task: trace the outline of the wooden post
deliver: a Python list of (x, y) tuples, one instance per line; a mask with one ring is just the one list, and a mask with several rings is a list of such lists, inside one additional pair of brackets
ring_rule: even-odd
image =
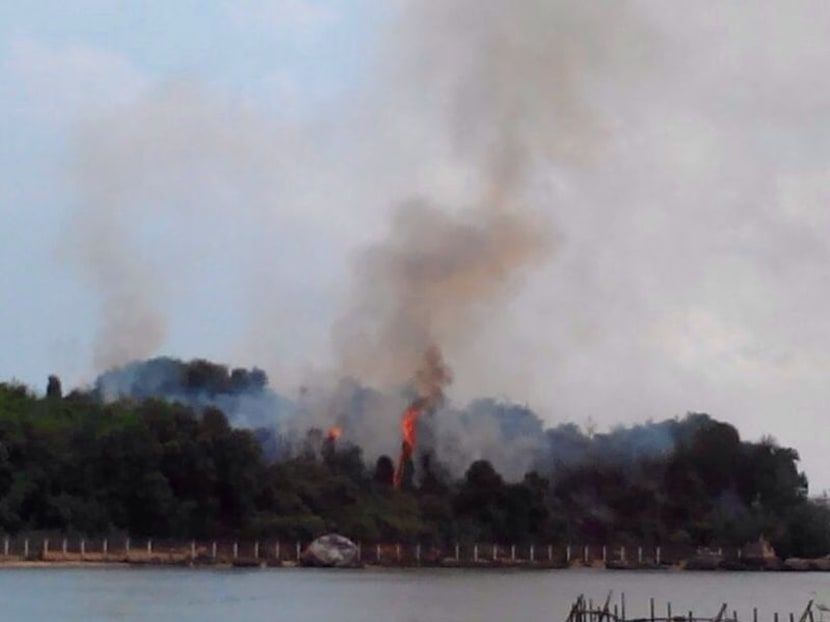
[(656, 564), (659, 565), (661, 564), (661, 547), (657, 545), (656, 550)]
[(624, 562), (625, 562), (626, 558), (626, 550), (624, 545), (622, 545), (620, 551), (621, 561)]
[(296, 560), (299, 561), (301, 556), (301, 544), (298, 540), (296, 543)]
[(238, 542), (234, 540), (232, 548), (232, 556), (235, 561), (238, 557)]
[(458, 562), (460, 561), (460, 547), (458, 543), (456, 543), (455, 546), (455, 561)]
[(43, 550), (44, 556), (48, 555), (49, 549), (49, 542), (48, 538), (44, 538), (43, 543)]
[(753, 610), (753, 622), (758, 622), (758, 612), (757, 607), (754, 607)]
[(24, 558), (28, 558), (29, 556), (29, 541), (27, 537), (25, 540), (24, 538)]
[(191, 540), (190, 554), (191, 560), (195, 560), (196, 554), (196, 549), (195, 540)]
[(641, 564), (642, 564), (643, 560), (643, 550), (642, 546), (638, 546), (638, 563)]
[(108, 541), (106, 538), (103, 540), (102, 547), (102, 553), (106, 556), (108, 553)]
[(603, 563), (606, 563), (607, 561), (607, 549), (606, 545), (603, 545), (602, 550), (602, 559)]
[(9, 546), (10, 542), (8, 536), (4, 536), (4, 556), (8, 556), (9, 554)]
[(512, 544), (511, 547), (511, 561), (515, 561), (515, 544)]
[(275, 544), (275, 557), (278, 562), (282, 560), (281, 559), (280, 542), (278, 540)]
[(672, 607), (670, 602), (668, 602), (667, 605), (667, 619), (671, 622), (673, 616), (672, 615)]
[(498, 548), (496, 544), (493, 544), (492, 547), (492, 558), (494, 561), (498, 558), (497, 557)]
[(535, 550), (534, 543), (530, 545), (529, 553), (529, 557), (531, 562), (535, 562)]
[(473, 552), (474, 556), (474, 561), (478, 562), (478, 544), (474, 544)]
[(589, 559), (590, 555), (589, 545), (585, 545), (583, 548), (583, 561), (586, 565), (589, 563)]
[(376, 561), (379, 562), (380, 562), (381, 558), (381, 548), (379, 544), (377, 544), (376, 547)]
[(654, 598), (650, 598), (650, 616), (651, 622), (654, 622), (655, 618), (655, 605)]
[(779, 622), (779, 616), (778, 612), (775, 612), (774, 615), (774, 622)]
[(553, 547), (552, 545), (548, 545), (548, 561), (551, 562), (552, 562), (553, 556)]
[(254, 548), (254, 558), (258, 560), (259, 558), (259, 541), (255, 541)]
[(419, 542), (418, 544), (416, 544), (415, 554), (416, 560), (417, 563), (420, 564), (421, 554), (421, 546)]
[(396, 545), (396, 558), (397, 562), (400, 562), (401, 560), (401, 548), (399, 543), (397, 544)]
[(67, 540), (68, 539), (64, 538), (62, 540), (62, 548), (61, 546), (62, 553), (65, 557), (67, 553)]
[(85, 540), (82, 538), (80, 542), (80, 554), (82, 558), (85, 556)]
[(216, 541), (212, 541), (211, 552), (211, 556), (213, 561), (216, 561), (217, 557), (217, 545)]
[(566, 545), (566, 561), (569, 565), (571, 561), (571, 547), (570, 545)]
[(623, 591), (621, 594), (621, 617), (623, 622), (625, 621), (626, 617), (625, 596), (624, 592)]

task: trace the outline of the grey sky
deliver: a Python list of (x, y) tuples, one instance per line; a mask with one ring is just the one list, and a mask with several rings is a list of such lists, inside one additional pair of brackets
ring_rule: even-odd
[[(103, 325), (101, 273), (144, 293), (163, 324), (153, 340), (129, 334), (127, 350), (137, 356), (162, 353), (266, 366), (276, 386), (289, 392), (333, 364), (330, 330), (345, 308), (354, 253), (383, 235), (396, 204), (414, 194), (449, 205), (464, 204), (480, 180), (443, 122), (442, 94), (459, 76), (457, 62), (425, 75), (436, 78), (434, 97), (422, 99), (424, 75), (395, 74), (397, 41), (414, 33), (396, 25), (395, 14), (413, 3), (315, 2), (304, 0), (229, 3), (148, 3), (141, 13), (117, 3), (85, 0), (66, 10), (60, 2), (0, 8), (0, 215), (3, 219), (0, 376), (42, 385), (50, 372), (74, 384), (95, 374), (95, 344)], [(476, 336), (446, 353), (455, 375), (452, 399), (491, 394), (527, 403), (549, 422), (593, 420), (602, 426), (701, 411), (733, 423), (750, 439), (767, 433), (800, 451), (814, 490), (830, 487), (825, 415), (830, 389), (825, 379), (830, 343), (827, 237), (830, 227), (830, 6), (822, 2), (659, 2), (633, 1), (625, 12), (609, 8), (608, 29), (589, 43), (615, 57), (577, 78), (583, 104), (599, 127), (588, 156), (544, 168), (529, 191), (558, 238), (556, 252), (503, 299), (476, 311)], [(115, 240), (130, 264), (125, 273), (94, 250)], [(470, 11), (505, 3), (453, 0), (453, 5)], [(454, 50), (435, 45), (425, 55), (435, 65)]]

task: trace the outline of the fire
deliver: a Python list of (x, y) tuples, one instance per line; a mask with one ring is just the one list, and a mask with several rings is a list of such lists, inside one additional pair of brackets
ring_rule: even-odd
[(395, 488), (399, 488), (401, 484), (406, 466), (413, 455), (416, 443), (416, 431), (418, 419), (422, 412), (423, 406), (423, 402), (419, 400), (408, 407), (404, 413), (401, 426), (402, 430), (402, 444), (400, 457), (394, 475), (393, 483)]
[(342, 427), (335, 425), (330, 428), (327, 434), (327, 438), (333, 441), (339, 439), (342, 434)]

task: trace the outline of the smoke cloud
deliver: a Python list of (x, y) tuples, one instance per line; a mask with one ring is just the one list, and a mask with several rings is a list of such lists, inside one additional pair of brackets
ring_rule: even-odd
[(495, 308), (518, 290), (523, 278), (554, 255), (557, 237), (551, 214), (556, 200), (543, 183), (555, 168), (585, 164), (602, 140), (602, 125), (588, 104), (587, 93), (594, 81), (614, 68), (635, 30), (623, 26), (633, 20), (624, 2), (602, 8), (571, 1), (551, 2), (535, 0), (518, 4), (504, 0), (455, 0), (451, 2), (405, 2), (391, 57), (398, 74), (406, 76), (407, 85), (392, 81), (405, 100), (395, 104), (450, 138), (454, 162), (473, 179), (458, 205), (448, 205), (424, 195), (427, 189), (414, 186), (411, 198), (399, 201), (386, 236), (360, 252), (354, 264), (352, 306), (335, 327), (335, 342), (343, 371), (362, 380), (388, 388), (416, 383), (422, 398), (441, 394), (450, 378), (441, 357), (458, 355), (484, 331), (482, 311)]

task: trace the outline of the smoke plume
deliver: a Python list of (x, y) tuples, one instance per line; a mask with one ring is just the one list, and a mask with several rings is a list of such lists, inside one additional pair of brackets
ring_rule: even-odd
[(436, 369), (432, 362), (458, 353), (483, 330), (479, 313), (502, 302), (531, 270), (554, 254), (556, 236), (551, 221), (552, 195), (544, 192), (544, 179), (556, 167), (585, 162), (603, 135), (586, 99), (586, 91), (599, 70), (606, 70), (621, 40), (619, 25), (628, 15), (618, 4), (600, 9), (580, 2), (534, 0), (517, 4), (506, 0), (454, 0), (450, 2), (406, 2), (392, 57), (409, 84), (395, 90), (406, 95), (399, 107), (436, 125), (451, 141), (456, 166), (470, 172), (471, 184), (461, 205), (446, 205), (427, 196), (424, 188), (412, 187), (412, 198), (401, 200), (385, 237), (362, 251), (355, 262), (352, 304), (334, 331), (342, 367), (351, 375), (387, 387), (416, 383), (424, 398), (424, 384), (439, 394), (450, 379), (442, 362)]

